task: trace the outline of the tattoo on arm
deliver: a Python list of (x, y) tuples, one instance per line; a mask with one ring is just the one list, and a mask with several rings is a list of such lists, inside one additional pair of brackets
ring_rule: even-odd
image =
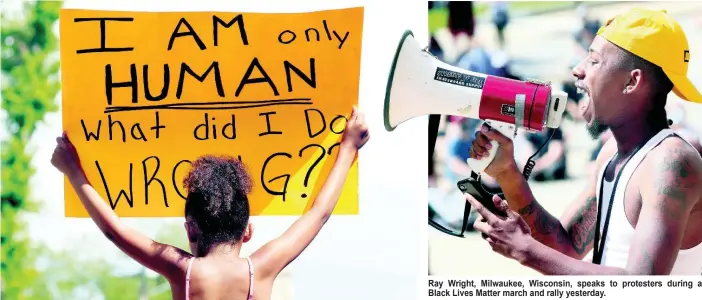
[(598, 209), (597, 206), (597, 197), (591, 197), (587, 199), (585, 204), (581, 207), (576, 215), (577, 217), (568, 224), (567, 228), (574, 250), (579, 254), (583, 254), (594, 241), (596, 226)]
[[(675, 255), (677, 249), (673, 250), (682, 239), (685, 228), (685, 214), (693, 204), (691, 198), (692, 194), (696, 192), (698, 181), (694, 162), (690, 160), (692, 151), (679, 148), (664, 150), (668, 152), (661, 156), (657, 164), (651, 171), (653, 176), (648, 178), (653, 182), (645, 186), (654, 188), (649, 190), (652, 194), (645, 194), (644, 205), (651, 207), (653, 211), (646, 210), (648, 215), (640, 216), (637, 228), (637, 240), (633, 241), (637, 247), (632, 249), (634, 255), (631, 268), (631, 272), (635, 274), (664, 274), (669, 272), (675, 262), (671, 257)], [(645, 222), (641, 218), (645, 218)]]
[(594, 240), (595, 226), (597, 218), (597, 202), (595, 196), (587, 199), (585, 204), (580, 209), (576, 215), (577, 217), (573, 220), (564, 228), (558, 219), (554, 217), (547, 212), (535, 201), (526, 206), (517, 212), (524, 217), (533, 216), (533, 222), (534, 238), (540, 242), (545, 243), (555, 233), (555, 242), (559, 245), (570, 247), (578, 254), (582, 256)]
[(661, 202), (661, 207), (668, 216), (672, 218), (680, 218), (686, 209), (687, 205), (687, 193), (690, 188), (695, 188), (689, 181), (690, 174), (694, 171), (690, 162), (686, 159), (685, 154), (681, 149), (676, 148), (669, 150), (669, 155), (663, 158), (663, 161), (659, 167), (660, 173), (664, 178), (674, 177), (673, 183), (669, 180), (656, 180), (656, 189), (659, 195), (663, 195), (667, 201)]
[(638, 267), (637, 273), (648, 275), (653, 275), (657, 274), (656, 272), (655, 265), (655, 261), (651, 254), (645, 249), (642, 249), (641, 254), (641, 261)]
[(544, 244), (548, 245), (547, 241), (549, 240), (554, 233), (556, 234), (555, 238), (558, 245), (566, 245), (570, 244), (570, 239), (567, 233), (560, 223), (560, 221), (551, 215), (535, 201), (532, 202), (518, 211), (519, 214), (526, 218), (533, 215), (533, 223), (532, 227), (534, 231), (533, 237), (538, 241)]

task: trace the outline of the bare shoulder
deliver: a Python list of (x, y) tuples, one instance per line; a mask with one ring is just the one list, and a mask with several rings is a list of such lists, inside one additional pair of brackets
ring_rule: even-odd
[(642, 187), (646, 189), (652, 188), (651, 192), (663, 196), (661, 199), (677, 200), (689, 204), (696, 204), (702, 196), (702, 189), (698, 188), (702, 185), (702, 157), (690, 144), (678, 137), (671, 137), (664, 140), (656, 147), (647, 154), (644, 165), (645, 175), (643, 178), (648, 178), (648, 183)]
[(165, 258), (170, 261), (172, 265), (171, 272), (172, 273), (165, 277), (170, 280), (173, 280), (178, 283), (181, 278), (184, 279), (189, 264), (192, 259), (195, 259), (195, 257), (189, 253), (177, 247), (172, 246), (165, 244), (158, 243), (154, 243), (156, 247), (160, 249), (161, 256)]
[(255, 275), (257, 279), (261, 280), (274, 279), (277, 275), (271, 263), (276, 260), (276, 254), (282, 246), (280, 242), (276, 240), (272, 240), (261, 247), (252, 253), (249, 258), (254, 267), (255, 271)]
[(702, 158), (697, 150), (680, 137), (671, 137), (662, 141), (660, 145), (649, 152), (647, 156), (649, 171), (672, 175), (681, 180), (685, 180), (690, 183), (699, 182), (702, 178)]

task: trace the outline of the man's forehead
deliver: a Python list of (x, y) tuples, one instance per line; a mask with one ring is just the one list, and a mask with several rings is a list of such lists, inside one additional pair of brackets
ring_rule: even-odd
[(616, 46), (604, 38), (598, 35), (594, 39), (589, 48), (591, 52), (593, 52), (597, 53), (601, 55), (606, 55), (612, 52), (616, 47)]

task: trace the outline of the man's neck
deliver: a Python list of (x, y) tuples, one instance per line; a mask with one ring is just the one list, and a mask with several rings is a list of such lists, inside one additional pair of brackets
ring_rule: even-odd
[(669, 127), (666, 120), (653, 120), (645, 118), (637, 118), (639, 119), (629, 121), (620, 126), (611, 128), (612, 134), (617, 143), (617, 152), (619, 157), (628, 157), (636, 148), (641, 146), (657, 133), (664, 129)]

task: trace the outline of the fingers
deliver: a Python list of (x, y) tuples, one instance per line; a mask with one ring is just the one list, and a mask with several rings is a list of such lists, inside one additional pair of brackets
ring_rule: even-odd
[(67, 132), (64, 131), (63, 134), (63, 138), (66, 144), (69, 148), (74, 148), (74, 146), (70, 140), (68, 135)]
[(498, 195), (494, 195), (492, 199), (493, 202), (496, 208), (498, 208), (500, 211), (507, 212), (509, 209), (508, 203), (504, 200), (499, 197)]
[(476, 222), (475, 226), (474, 224), (474, 229), (477, 231), (482, 233), (483, 234), (483, 238), (489, 237), (492, 230), (492, 228), (488, 223), (480, 222)]
[[(510, 209), (505, 210), (505, 211), (508, 217), (511, 219), (517, 220), (524, 223), (525, 226), (526, 224), (526, 223), (521, 216), (516, 212)], [(528, 225), (527, 226), (528, 228)]]
[(497, 141), (497, 143), (501, 145), (508, 144), (512, 142), (509, 138), (505, 136), (495, 129), (491, 128), (486, 124), (483, 124), (481, 127), (480, 132), (484, 134), (489, 140), (493, 140)]
[(492, 148), (491, 140), (489, 140), (487, 136), (478, 130), (475, 134), (475, 143), (486, 150), (491, 150)]
[(359, 149), (363, 147), (368, 141), (370, 139), (370, 135), (368, 130), (366, 128), (361, 134), (361, 141), (359, 145), (358, 146)]
[(473, 145), (469, 150), (469, 154), (470, 158), (475, 159), (480, 159), (481, 157), (475, 153), (475, 145)]
[(486, 220), (487, 224), (493, 225), (494, 224), (499, 221), (499, 218), (496, 216), (491, 212), (471, 195), (466, 193), (464, 196), (465, 198), (478, 213)]
[(63, 150), (68, 149), (70, 148), (68, 142), (64, 139), (63, 135), (62, 137), (58, 137), (56, 138), (57, 146), (56, 148), (59, 150)]
[(530, 235), (531, 233), (531, 229), (530, 227), (522, 217), (515, 212), (509, 209), (508, 214), (510, 217), (514, 218), (517, 220), (518, 224), (524, 231), (529, 233)]
[(360, 126), (362, 130), (366, 130), (367, 129), (366, 127), (364, 115), (360, 113), (356, 113), (356, 120), (355, 122)]
[(492, 145), (486, 136), (479, 131), (475, 132), (475, 137), (472, 143), (471, 149), (474, 154), (471, 157), (475, 159), (479, 159), (483, 157), (487, 157), (489, 154), (489, 150), (492, 150)]

